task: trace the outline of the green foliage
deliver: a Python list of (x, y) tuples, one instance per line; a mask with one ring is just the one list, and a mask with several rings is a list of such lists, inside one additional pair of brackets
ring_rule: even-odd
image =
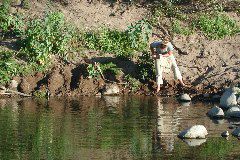
[(3, 84), (11, 80), (11, 77), (16, 76), (18, 72), (18, 67), (19, 69), (20, 65), (16, 63), (17, 62), (13, 59), (14, 55), (12, 52), (7, 51), (4, 51), (0, 52), (0, 69), (1, 67), (0, 74), (0, 84)]
[(69, 51), (70, 47), (69, 43), (73, 37), (73, 28), (66, 24), (63, 14), (58, 12), (54, 12), (46, 15), (47, 16), (43, 19), (36, 19), (28, 23), (24, 38), (23, 39), (20, 43), (23, 45), (22, 50), (22, 51), (26, 53), (26, 57), (29, 61), (34, 62), (40, 62), (40, 64), (44, 64), (48, 62), (51, 54), (56, 54), (61, 56), (65, 58), (67, 58), (66, 52)]
[(173, 22), (172, 27), (172, 31), (175, 33), (179, 34), (186, 35), (186, 36), (192, 34), (193, 30), (186, 26), (185, 27), (181, 26), (180, 22), (181, 21), (177, 20)]
[(135, 77), (134, 79), (131, 75), (127, 75), (126, 74), (125, 79), (127, 82), (127, 87), (130, 88), (131, 91), (136, 92), (138, 90), (139, 90), (141, 84)]
[(155, 78), (155, 70), (154, 61), (151, 56), (150, 53), (146, 52), (142, 52), (144, 53), (140, 56), (139, 55), (137, 66), (138, 73), (138, 77), (142, 82), (146, 82), (150, 80)]
[(147, 47), (147, 43), (150, 37), (149, 37), (152, 33), (152, 26), (145, 20), (140, 20), (133, 24), (132, 24), (129, 26), (128, 27), (127, 31), (126, 31), (131, 43), (131, 47), (135, 49), (136, 50), (143, 50)]
[(87, 68), (87, 70), (89, 78), (98, 78), (101, 74), (100, 70), (96, 68), (97, 67), (93, 64), (89, 64)]
[(0, 30), (4, 35), (8, 34), (15, 35), (21, 35), (23, 32), (24, 24), (22, 16), (18, 15), (19, 14), (13, 15), (12, 16), (9, 12), (10, 5), (10, 1), (5, 0), (3, 3), (4, 4), (0, 6)]
[(120, 73), (121, 69), (116, 66), (117, 65), (111, 62), (108, 63), (99, 65), (101, 66), (100, 67), (103, 73), (110, 72), (114, 75), (116, 75)]
[(120, 73), (121, 69), (116, 66), (117, 65), (111, 62), (108, 63), (102, 64), (96, 63), (95, 65), (93, 64), (89, 64), (87, 68), (88, 74), (90, 79), (91, 78), (98, 78), (98, 77), (102, 75), (100, 74), (107, 74), (105, 73), (110, 72), (114, 75), (116, 75)]
[(12, 77), (19, 75), (23, 75), (30, 74), (34, 72), (43, 71), (48, 67), (47, 65), (43, 66), (38, 65), (40, 64), (34, 63), (24, 63), (22, 60), (21, 62), (17, 60), (17, 56), (19, 56), (13, 52), (7, 51), (0, 51), (0, 69), (1, 67), (0, 74), (0, 84), (4, 84), (8, 82), (12, 79)]
[(143, 20), (142, 20), (130, 25), (126, 31), (122, 32), (123, 31), (112, 30), (104, 28), (99, 31), (100, 32), (92, 33), (87, 33), (83, 36), (82, 40), (83, 42), (88, 48), (101, 51), (113, 53), (117, 56), (119, 57), (130, 58), (132, 57), (135, 51), (143, 50), (143, 49), (147, 47), (147, 45), (152, 29), (150, 25), (147, 21)]
[(233, 35), (239, 32), (240, 32), (240, 29), (236, 22), (228, 17), (222, 14), (218, 14), (215, 16), (210, 16), (205, 14), (205, 15), (200, 16), (193, 24), (193, 25), (201, 30), (205, 35), (211, 39), (219, 39), (223, 38), (228, 35)]
[(43, 98), (47, 97), (47, 92), (45, 91), (38, 90), (34, 92), (34, 96), (38, 98)]

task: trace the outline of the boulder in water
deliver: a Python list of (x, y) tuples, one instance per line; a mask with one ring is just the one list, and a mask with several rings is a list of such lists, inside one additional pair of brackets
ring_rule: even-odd
[(228, 137), (229, 136), (229, 132), (227, 131), (225, 131), (221, 133), (221, 136), (224, 137)]
[(240, 118), (240, 107), (236, 105), (237, 106), (234, 106), (228, 109), (226, 113), (226, 116), (230, 118)]
[(239, 127), (237, 128), (234, 130), (233, 129), (232, 135), (238, 137), (240, 137), (240, 128)]
[(222, 109), (217, 106), (214, 107), (207, 112), (209, 113), (207, 113), (210, 117), (215, 118), (220, 118), (224, 117), (224, 113)]
[(191, 97), (187, 94), (182, 94), (179, 99), (181, 100), (179, 101), (183, 101), (186, 102), (191, 101)]
[(236, 93), (240, 92), (240, 89), (237, 87), (233, 87), (226, 89), (226, 90), (223, 94), (220, 99), (220, 107), (227, 109), (231, 107), (232, 106), (236, 105), (237, 103), (236, 95), (234, 94), (238, 94)]
[(178, 137), (184, 139), (193, 139), (197, 138), (202, 139), (200, 138), (205, 138), (208, 133), (206, 128), (202, 125), (195, 125), (191, 127), (187, 129), (186, 129), (179, 133)]

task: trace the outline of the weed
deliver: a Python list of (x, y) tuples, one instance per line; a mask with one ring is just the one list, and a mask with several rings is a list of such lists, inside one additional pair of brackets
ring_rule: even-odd
[(127, 82), (127, 86), (125, 87), (131, 88), (129, 89), (133, 92), (137, 92), (135, 91), (139, 90), (141, 84), (135, 77), (134, 79), (131, 75), (127, 75), (126, 74), (125, 79)]
[(88, 74), (90, 79), (91, 78), (98, 78), (99, 76), (103, 76), (101, 75), (108, 73), (106, 72), (110, 72), (114, 75), (116, 75), (120, 73), (121, 69), (116, 66), (117, 65), (111, 62), (103, 64), (94, 63), (96, 64), (89, 64), (87, 68)]
[(9, 12), (10, 5), (10, 1), (6, 0), (2, 3), (4, 4), (0, 6), (0, 31), (2, 32), (3, 36), (8, 34), (15, 35), (20, 35), (24, 32), (23, 31), (24, 26), (23, 17), (18, 14), (12, 15)]
[(40, 64), (44, 64), (48, 63), (50, 56), (50, 54), (56, 54), (61, 56), (62, 57), (67, 58), (67, 56), (66, 52), (70, 49), (70, 45), (68, 45), (72, 39), (74, 30), (69, 26), (65, 23), (63, 14), (58, 12), (54, 12), (46, 15), (47, 16), (43, 19), (36, 19), (28, 23), (26, 32), (23, 39), (20, 43), (22, 44), (22, 51), (26, 53), (26, 57), (29, 61), (34, 62), (39, 62)]
[(45, 91), (38, 90), (34, 92), (33, 95), (38, 98), (46, 98), (47, 96), (47, 92)]
[(150, 53), (149, 53), (145, 51), (141, 56), (139, 56), (137, 64), (138, 72), (138, 80), (139, 78), (142, 82), (146, 82), (150, 80), (155, 78), (155, 70), (154, 61), (151, 57)]
[(239, 32), (240, 30), (239, 25), (238, 27), (236, 21), (233, 20), (226, 16), (222, 14), (218, 14), (215, 16), (204, 15), (200, 16), (193, 24), (195, 28), (196, 27), (200, 29), (205, 35), (211, 39), (219, 39), (223, 38), (228, 35), (233, 35)]
[(123, 31), (112, 30), (104, 28), (103, 28), (98, 32), (93, 32), (91, 33), (89, 32), (84, 35), (82, 39), (83, 42), (88, 48), (101, 51), (113, 53), (118, 57), (128, 58), (128, 59), (133, 57), (134, 52), (137, 51), (142, 50), (147, 47), (148, 40), (151, 33), (152, 29), (149, 23), (145, 20), (141, 20), (131, 25), (130, 25), (126, 31), (122, 32)]

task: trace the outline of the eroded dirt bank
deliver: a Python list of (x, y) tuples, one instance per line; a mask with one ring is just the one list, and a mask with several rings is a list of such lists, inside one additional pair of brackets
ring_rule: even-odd
[[(153, 95), (156, 84), (154, 80), (141, 85), (140, 89), (134, 92), (124, 83), (124, 75), (130, 74), (135, 78), (137, 71), (136, 59), (129, 61), (116, 59), (110, 55), (106, 55), (102, 56), (96, 52), (88, 51), (83, 51), (87, 58), (83, 59), (80, 54), (76, 59), (78, 60), (65, 62), (57, 59), (50, 70), (46, 73), (38, 73), (24, 77), (15, 77), (17, 84), (15, 90), (32, 95), (39, 91), (44, 93), (48, 92), (50, 96), (67, 96), (90, 95), (95, 95), (103, 91), (106, 86), (112, 83), (117, 85), (120, 89), (120, 94), (130, 94), (128, 93)], [(173, 74), (164, 74), (165, 80), (161, 90), (161, 95), (172, 95), (185, 92), (194, 95), (200, 95), (206, 93), (214, 94), (218, 93), (220, 94), (223, 88), (227, 87), (231, 84), (239, 85), (240, 81), (240, 34), (231, 37), (227, 37), (221, 40), (209, 40), (200, 33), (195, 33), (189, 36), (175, 35), (171, 35), (173, 44), (179, 49), (174, 52), (179, 67), (182, 73), (184, 80), (188, 85), (188, 87), (181, 88), (178, 84), (173, 81)], [(109, 4), (94, 4), (86, 2), (73, 1), (66, 7), (56, 3), (54, 7), (63, 12), (68, 19), (79, 27), (93, 29), (105, 25), (110, 28), (121, 29), (125, 29), (131, 23), (144, 17), (148, 13), (145, 9), (138, 7), (126, 8), (126, 6), (109, 6)], [(105, 75), (107, 80), (103, 80), (101, 77), (97, 79), (88, 78), (86, 66), (90, 63), (108, 61), (110, 58), (123, 72), (120, 76), (116, 77), (109, 75)], [(44, 1), (32, 1), (30, 11), (23, 11), (37, 15), (41, 15), (46, 6)], [(233, 12), (228, 14), (239, 23), (239, 17)], [(156, 28), (154, 31), (161, 35), (165, 35), (164, 32)], [(3, 47), (9, 47), (6, 42), (2, 42)], [(149, 42), (150, 43), (157, 39), (153, 37)], [(161, 22), (168, 24), (170, 19), (166, 19), (166, 22)], [(17, 11), (22, 9), (17, 7)], [(6, 88), (11, 86), (10, 83)], [(143, 53), (136, 53), (139, 55)]]

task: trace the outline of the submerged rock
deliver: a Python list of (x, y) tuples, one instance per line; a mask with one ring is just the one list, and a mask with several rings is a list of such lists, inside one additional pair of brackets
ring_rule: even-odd
[(183, 139), (190, 139), (201, 138), (205, 138), (208, 133), (206, 128), (202, 125), (195, 125), (191, 127), (187, 129), (186, 129), (183, 131), (179, 133), (178, 137), (182, 138)]
[(120, 89), (119, 89), (118, 85), (114, 84), (109, 84), (111, 85), (106, 85), (106, 86), (103, 92), (103, 95), (115, 95), (120, 93)]
[(240, 104), (240, 95), (237, 100), (237, 103)]
[(206, 139), (183, 139), (184, 143), (185, 142), (190, 146), (198, 146), (204, 143), (205, 141), (206, 143)]
[(240, 107), (238, 106), (234, 106), (230, 108), (229, 108), (226, 113), (226, 116), (230, 118), (232, 117), (233, 118), (240, 118)]
[(214, 107), (208, 111), (207, 115), (208, 113), (208, 117), (209, 116), (213, 118), (220, 118), (224, 117), (224, 113), (222, 109), (217, 106)]
[(227, 131), (225, 131), (221, 133), (221, 136), (224, 137), (228, 137), (229, 136), (229, 132)]
[(232, 135), (238, 137), (240, 137), (240, 128), (239, 127), (237, 128), (234, 130), (233, 129)]
[(179, 99), (181, 100), (179, 101), (183, 101), (186, 102), (191, 101), (191, 99), (189, 95), (187, 94), (182, 94)]
[(228, 109), (228, 108), (237, 104), (237, 99), (235, 98), (237, 98), (235, 94), (239, 92), (240, 92), (240, 89), (237, 87), (233, 87), (226, 89), (226, 90), (223, 94), (220, 99), (220, 107)]

